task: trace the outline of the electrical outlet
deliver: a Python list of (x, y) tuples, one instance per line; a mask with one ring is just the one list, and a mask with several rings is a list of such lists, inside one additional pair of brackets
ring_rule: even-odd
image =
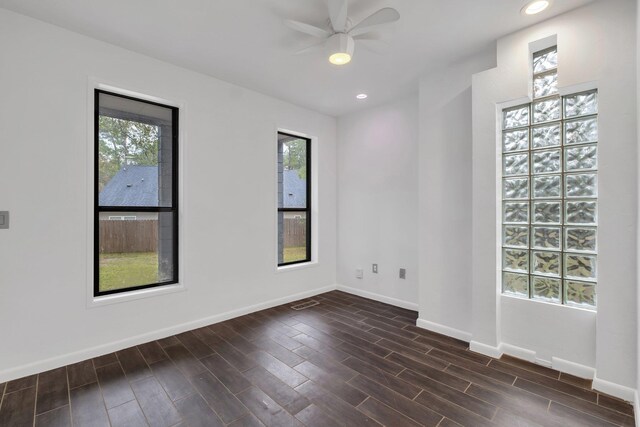
[(7, 211), (0, 211), (0, 229), (8, 229), (9, 227), (9, 212)]
[(402, 279), (406, 279), (406, 269), (404, 268), (400, 268), (399, 273), (399, 278)]
[(372, 272), (377, 274), (378, 272), (378, 264), (372, 264)]
[(356, 278), (361, 279), (363, 278), (363, 269), (356, 269)]

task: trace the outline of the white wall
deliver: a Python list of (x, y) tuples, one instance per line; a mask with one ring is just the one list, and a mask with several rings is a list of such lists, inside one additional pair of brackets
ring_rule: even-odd
[(471, 320), (471, 283), (472, 180), (471, 77), (473, 73), (487, 69), (495, 65), (495, 52), (484, 52), (424, 76), (420, 83), (419, 204), (419, 245), (420, 289), (419, 325), (430, 329), (466, 340), (470, 340)]
[[(418, 144), (418, 100), (415, 96), (338, 118), (338, 125), (338, 283), (353, 292), (411, 308), (416, 309), (418, 296), (417, 230)], [(399, 268), (406, 268), (406, 279), (399, 279)], [(356, 279), (356, 269), (364, 269), (363, 279)], [(378, 274), (372, 273), (372, 263), (378, 263)]]
[[(631, 0), (613, 0), (596, 2), (498, 40), (497, 68), (475, 75), (473, 81), (473, 324), (472, 333), (477, 349), (499, 348), (500, 344), (510, 344), (531, 352), (531, 357), (555, 364), (558, 358), (596, 369), (595, 388), (629, 398), (636, 383), (636, 237), (637, 180), (636, 101), (629, 93), (635, 93), (635, 2)], [(529, 43), (557, 34), (559, 54), (559, 86), (566, 87), (589, 83), (599, 88), (599, 212), (598, 313), (497, 296), (499, 261), (496, 250), (498, 232), (496, 220), (499, 195), (496, 180), (500, 157), (498, 151), (496, 105), (503, 102), (527, 98), (529, 91)]]
[[(11, 211), (11, 229), (0, 231), (0, 382), (12, 378), (92, 356), (197, 325), (199, 319), (212, 318), (223, 313), (336, 285), (336, 120), (239, 87), (76, 34), (0, 9), (0, 208)], [(118, 86), (185, 104), (180, 125), (183, 132), (182, 147), (183, 199), (181, 224), (184, 283), (187, 291), (93, 308), (87, 308), (88, 247), (89, 171), (89, 98), (88, 80), (91, 75)], [(276, 250), (276, 128), (286, 128), (318, 137), (318, 166), (316, 170), (319, 201), (318, 264), (308, 268), (279, 273), (275, 272)]]

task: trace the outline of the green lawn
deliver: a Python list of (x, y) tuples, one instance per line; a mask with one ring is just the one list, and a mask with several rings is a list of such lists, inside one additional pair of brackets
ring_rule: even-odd
[(113, 253), (100, 255), (100, 291), (106, 291), (150, 284), (158, 282), (158, 257), (157, 253), (151, 252), (149, 253)]
[(306, 247), (284, 247), (284, 263), (292, 262), (297, 261), (304, 260), (306, 257)]
[[(150, 252), (148, 253), (113, 253), (100, 255), (100, 291), (106, 291), (119, 289), (155, 283), (158, 282), (158, 253)], [(284, 258), (284, 263), (304, 260), (306, 257), (306, 247), (290, 247), (285, 249)]]

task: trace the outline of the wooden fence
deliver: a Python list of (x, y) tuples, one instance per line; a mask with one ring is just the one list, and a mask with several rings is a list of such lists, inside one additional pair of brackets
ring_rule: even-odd
[[(157, 252), (158, 230), (158, 220), (100, 220), (100, 233), (99, 237), (100, 247), (100, 253), (121, 253), (144, 252)], [(284, 218), (284, 243), (285, 247), (304, 247), (306, 244), (306, 220), (294, 218)]]
[(158, 220), (100, 220), (100, 234), (99, 238), (100, 246), (100, 253), (120, 253), (143, 252), (157, 252), (158, 230)]
[(284, 247), (302, 247), (306, 246), (306, 220), (302, 219), (292, 218), (284, 218)]

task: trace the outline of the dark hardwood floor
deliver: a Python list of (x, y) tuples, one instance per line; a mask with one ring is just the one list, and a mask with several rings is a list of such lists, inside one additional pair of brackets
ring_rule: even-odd
[(632, 405), (591, 390), (591, 382), (509, 357), (497, 360), (469, 351), (467, 343), (415, 327), (417, 313), (337, 291), (313, 297), (321, 304), (298, 312), (284, 305), (0, 385), (0, 426), (263, 426), (419, 426), (592, 426), (635, 425)]

